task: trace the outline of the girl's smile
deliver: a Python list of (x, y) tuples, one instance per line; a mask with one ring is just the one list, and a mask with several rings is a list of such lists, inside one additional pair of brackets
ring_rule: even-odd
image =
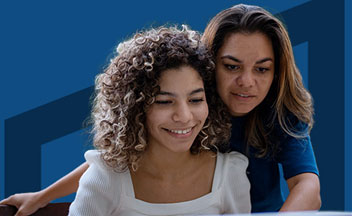
[(146, 122), (148, 134), (148, 150), (164, 149), (168, 152), (188, 153), (195, 139), (202, 128), (208, 116), (208, 107), (205, 95), (203, 82), (198, 72), (190, 66), (180, 66), (180, 67), (163, 71), (159, 81), (160, 91), (155, 99), (155, 103), (151, 105), (147, 112), (146, 118)]

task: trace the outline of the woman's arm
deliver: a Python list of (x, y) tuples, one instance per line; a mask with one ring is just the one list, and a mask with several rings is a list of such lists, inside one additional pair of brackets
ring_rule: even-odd
[(303, 173), (298, 175), (297, 175), (288, 179), (287, 180), (288, 187), (290, 192), (287, 198), (280, 211), (293, 211), (314, 210), (319, 210), (321, 206), (320, 189), (320, 183), (319, 179), (317, 175), (313, 173)]
[(49, 202), (55, 199), (63, 197), (73, 193), (77, 191), (79, 183), (79, 181), (84, 172), (88, 169), (89, 165), (85, 162), (78, 167), (74, 170), (45, 189), (43, 191), (43, 197), (45, 201)]
[(51, 185), (48, 187), (40, 191), (32, 193), (28, 193), (16, 194), (9, 197), (1, 201), (0, 204), (12, 205), (17, 207), (18, 209), (16, 216), (29, 215), (33, 213), (39, 209), (45, 206), (51, 201), (55, 199), (63, 197), (73, 193), (77, 191), (78, 185), (79, 180), (83, 174), (89, 167), (88, 163), (85, 162), (77, 168)]

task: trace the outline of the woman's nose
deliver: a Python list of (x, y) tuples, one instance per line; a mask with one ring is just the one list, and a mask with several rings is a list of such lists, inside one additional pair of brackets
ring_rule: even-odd
[(249, 88), (253, 86), (254, 84), (254, 79), (253, 74), (250, 70), (247, 70), (243, 71), (237, 79), (237, 81), (238, 85), (242, 87)]

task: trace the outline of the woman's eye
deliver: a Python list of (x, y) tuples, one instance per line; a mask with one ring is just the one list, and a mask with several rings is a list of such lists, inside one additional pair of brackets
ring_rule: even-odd
[(257, 68), (257, 71), (261, 73), (266, 73), (264, 72), (271, 70), (268, 68), (261, 67)]
[(173, 102), (169, 100), (156, 100), (155, 103), (158, 104), (164, 105), (169, 104), (170, 104)]
[(200, 99), (191, 99), (190, 102), (193, 103), (199, 103), (204, 101), (204, 99), (202, 98), (198, 98)]
[(236, 65), (228, 64), (224, 64), (225, 67), (229, 70), (236, 70), (240, 68), (240, 66)]

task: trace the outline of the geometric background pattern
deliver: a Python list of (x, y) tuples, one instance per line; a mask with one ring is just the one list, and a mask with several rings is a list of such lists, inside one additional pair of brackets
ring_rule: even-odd
[[(352, 96), (351, 37), (351, 21), (352, 3), (348, 0), (324, 1), (310, 0), (268, 0), (264, 1), (256, 0), (231, 1), (227, 0), (207, 1), (188, 1), (184, 0), (172, 1), (63, 1), (0, 1), (0, 94), (1, 98), (0, 115), (0, 199), (15, 193), (41, 190), (83, 162), (83, 153), (92, 146), (85, 124), (90, 112), (90, 97), (93, 91), (94, 78), (106, 65), (117, 44), (130, 36), (138, 30), (164, 24), (189, 24), (194, 30), (203, 31), (208, 21), (221, 10), (238, 3), (254, 4), (262, 6), (282, 19), (285, 23), (290, 35), (297, 64), (303, 76), (305, 85), (313, 95), (315, 110), (315, 124), (311, 136), (320, 173), (322, 204), (322, 210), (345, 210), (352, 211), (352, 177), (351, 100)], [(73, 201), (72, 195), (55, 201)]]

